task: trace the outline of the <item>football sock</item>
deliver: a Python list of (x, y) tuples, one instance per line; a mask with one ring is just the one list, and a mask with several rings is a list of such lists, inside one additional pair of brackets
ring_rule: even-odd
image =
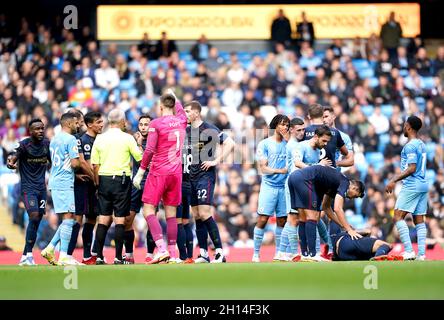
[(154, 241), (155, 241), (156, 245), (159, 250), (159, 252), (163, 252), (167, 250), (166, 249), (165, 243), (163, 239), (163, 235), (161, 226), (156, 216), (154, 215), (148, 215), (146, 218), (147, 224), (151, 232)]
[(178, 233), (178, 226), (176, 217), (168, 217), (170, 218), (166, 218), (167, 228), (167, 232), (168, 250), (171, 258), (176, 258), (177, 256), (176, 249), (176, 245)]
[(283, 227), (280, 227), (276, 225), (275, 230), (275, 254), (276, 252), (276, 255), (279, 250), (281, 238), (282, 230), (283, 232)]
[(387, 255), (391, 250), (389, 245), (384, 244), (380, 246), (377, 250), (375, 254), (375, 256)]
[(260, 250), (262, 243), (265, 231), (266, 230), (256, 227), (254, 229), (254, 254), (258, 256), (259, 256)]
[(321, 240), (317, 227), (316, 230), (316, 242), (315, 246), (316, 250), (316, 254), (320, 254), (321, 246)]
[(183, 225), (185, 231), (186, 237), (186, 244), (187, 254), (187, 258), (192, 258), (193, 256), (194, 240), (192, 230), (190, 224), (191, 223), (188, 223)]
[(95, 225), (86, 222), (83, 226), (82, 234), (83, 248), (83, 254), (84, 258), (87, 258), (91, 257), (91, 248), (93, 236), (93, 233)]
[(425, 255), (426, 251), (426, 237), (427, 233), (426, 224), (424, 223), (420, 223), (416, 225), (417, 237), (418, 251), (418, 255), (420, 256)]
[(204, 223), (201, 219), (196, 219), (196, 236), (198, 240), (198, 244), (200, 249), (202, 249), (206, 251), (208, 251), (208, 244), (207, 240), (208, 234), (207, 229)]
[(97, 249), (96, 254), (97, 252), (97, 257), (103, 259), (103, 249), (106, 237), (107, 232), (109, 228), (107, 225), (101, 224), (99, 223), (97, 226), (95, 243), (96, 241), (97, 245)]
[(180, 224), (177, 224), (177, 245), (179, 252), (179, 257), (181, 260), (185, 260), (187, 257), (186, 237), (186, 235), (184, 227), (182, 223), (178, 223)]
[(401, 221), (396, 222), (396, 227), (399, 234), (401, 240), (404, 245), (406, 253), (407, 252), (412, 252), (413, 250), (408, 227), (405, 221), (403, 220), (399, 220)]
[(60, 227), (60, 238), (61, 246), (60, 251), (66, 254), (68, 250), (69, 244), (71, 238), (73, 226), (76, 222), (72, 219), (64, 219)]
[(307, 243), (309, 256), (313, 256), (312, 257), (316, 255), (316, 243), (317, 225), (317, 221), (315, 220), (308, 219), (305, 224)]
[(287, 252), (287, 250), (289, 246), (288, 227), (290, 226), (289, 222), (286, 222), (283, 229), (281, 233), (281, 237), (279, 249), (278, 251), (283, 253)]
[(115, 227), (115, 257), (119, 260), (123, 260), (122, 254), (123, 250), (124, 238), (125, 228), (124, 224), (116, 224)]
[(51, 244), (52, 248), (55, 248), (56, 247), (60, 240), (60, 236), (61, 224), (60, 224), (56, 231), (56, 232), (50, 242), (50, 246)]
[(132, 254), (133, 252), (135, 236), (134, 230), (133, 229), (125, 231), (124, 236), (124, 242), (125, 250), (125, 254)]
[(217, 225), (213, 218), (214, 217), (209, 217), (208, 219), (204, 221), (205, 226), (208, 231), (208, 233), (216, 249), (221, 248), (222, 248), (222, 242), (220, 236), (219, 230)]
[[(295, 226), (289, 225), (288, 230), (288, 236), (290, 252), (292, 254), (297, 254), (299, 250), (298, 245), (299, 240), (298, 233), (298, 226)], [(287, 251), (288, 253), (288, 248)]]
[(147, 229), (146, 237), (147, 247), (147, 253), (149, 254), (153, 254), (156, 247), (156, 244), (149, 229)]
[(303, 256), (307, 256), (308, 254), (307, 240), (306, 233), (306, 222), (302, 221), (299, 222), (298, 230), (300, 242), (301, 249), (301, 253)]
[(72, 232), (69, 244), (67, 253), (68, 255), (72, 255), (73, 252), (76, 247), (79, 233), (80, 229), (80, 225), (77, 221), (73, 220), (75, 221), (73, 226), (72, 228)]
[(326, 245), (327, 244), (329, 247), (329, 252), (332, 252), (332, 245), (331, 238), (329, 235), (326, 224), (325, 223), (321, 218), (317, 225), (319, 235)]
[(23, 252), (24, 257), (30, 251), (32, 255), (32, 251), (36, 241), (38, 228), (41, 221), (42, 217), (40, 214), (37, 218), (30, 218), (28, 224), (26, 231), (26, 240)]

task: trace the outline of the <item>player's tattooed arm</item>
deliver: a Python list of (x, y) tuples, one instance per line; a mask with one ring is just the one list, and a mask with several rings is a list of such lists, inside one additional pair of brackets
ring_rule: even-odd
[(353, 152), (349, 151), (346, 146), (347, 145), (343, 145), (340, 149), (340, 151), (343, 156), (344, 157), (340, 160), (336, 162), (336, 165), (340, 167), (349, 167), (354, 165), (354, 156)]
[(391, 193), (392, 193), (396, 185), (396, 182), (400, 181), (415, 173), (416, 171), (416, 164), (414, 163), (412, 163), (408, 165), (407, 169), (402, 172), (401, 173), (394, 176), (387, 185), (385, 191), (390, 194)]

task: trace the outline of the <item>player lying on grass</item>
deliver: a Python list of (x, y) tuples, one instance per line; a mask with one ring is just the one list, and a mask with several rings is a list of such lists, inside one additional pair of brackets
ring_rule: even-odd
[(388, 255), (392, 249), (393, 245), (378, 239), (369, 237), (369, 231), (362, 231), (357, 233), (364, 237), (358, 239), (354, 239), (346, 232), (342, 232), (338, 234), (331, 235), (333, 246), (333, 261), (345, 261), (368, 260), (380, 261), (391, 260), (403, 260), (402, 256)]

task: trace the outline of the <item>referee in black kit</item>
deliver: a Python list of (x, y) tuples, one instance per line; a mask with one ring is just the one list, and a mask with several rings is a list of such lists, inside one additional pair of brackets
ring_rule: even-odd
[(130, 210), (131, 188), (131, 167), (130, 169), (131, 155), (138, 163), (142, 158), (142, 152), (139, 148), (134, 138), (129, 134), (124, 132), (126, 127), (126, 121), (124, 112), (118, 109), (113, 109), (108, 116), (109, 128), (105, 133), (98, 135), (92, 148), (91, 161), (94, 167), (95, 180), (98, 185), (98, 197), (100, 213), (96, 232), (97, 250), (97, 257), (96, 264), (104, 264), (103, 249), (107, 232), (113, 220), (112, 216), (114, 213), (115, 231), (115, 246), (116, 252), (114, 264), (125, 264), (122, 258), (122, 254), (124, 239), (124, 226), (125, 218), (128, 214)]

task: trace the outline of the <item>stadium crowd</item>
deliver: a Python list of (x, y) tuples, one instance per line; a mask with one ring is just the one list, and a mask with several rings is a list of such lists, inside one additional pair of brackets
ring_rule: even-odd
[[(347, 176), (365, 179), (366, 198), (347, 202), (345, 210), (351, 224), (358, 228), (371, 227), (372, 234), (390, 242), (400, 241), (392, 223), (395, 197), (384, 194), (384, 182), (399, 170), (400, 152), (406, 140), (402, 133), (402, 125), (406, 116), (415, 114), (426, 124), (419, 134), (427, 146), (427, 177), (431, 183), (427, 218), (429, 242), (444, 244), (444, 46), (439, 47), (435, 56), (431, 56), (419, 39), (411, 39), (409, 46), (398, 46), (394, 53), (384, 48), (379, 37), (374, 35), (368, 39), (334, 40), (330, 46), (320, 51), (312, 47), (312, 41), (303, 41), (295, 48), (277, 42), (270, 52), (221, 52), (202, 35), (189, 52), (178, 50), (177, 46), (164, 32), (161, 41), (152, 41), (146, 33), (139, 44), (130, 45), (127, 50), (119, 50), (115, 42), (102, 47), (89, 28), (85, 27), (78, 32), (39, 24), (33, 25), (23, 18), (18, 33), (2, 22), (0, 50), (0, 180), (2, 202), (7, 205), (13, 223), (25, 228), (27, 216), (21, 199), (17, 175), (5, 167), (6, 158), (20, 139), (27, 135), (27, 124), (33, 118), (41, 118), (46, 126), (46, 135), (50, 140), (60, 128), (59, 118), (69, 108), (77, 108), (84, 112), (97, 110), (105, 114), (117, 107), (126, 113), (129, 132), (136, 132), (139, 115), (147, 113), (154, 117), (160, 113), (155, 106), (159, 96), (170, 87), (184, 103), (197, 99), (204, 107), (206, 120), (227, 131), (237, 143), (233, 157), (244, 159), (233, 164), (228, 161), (219, 166), (214, 211), (224, 244), (240, 247), (253, 247), (252, 238), (256, 217), (260, 180), (254, 160), (258, 142), (255, 138), (257, 130), (266, 129), (267, 124), (276, 113), (303, 117), (308, 125), (307, 106), (314, 103), (332, 106), (336, 116), (335, 127), (352, 137), (355, 155), (355, 165), (344, 172)], [(51, 201), (49, 196), (46, 215), (40, 228), (37, 246), (43, 249), (57, 229), (58, 218), (51, 210)], [(142, 216), (136, 223), (138, 246), (144, 246), (146, 225)], [(263, 241), (269, 244), (274, 243), (272, 222)], [(113, 229), (108, 233), (107, 244), (112, 244)]]

